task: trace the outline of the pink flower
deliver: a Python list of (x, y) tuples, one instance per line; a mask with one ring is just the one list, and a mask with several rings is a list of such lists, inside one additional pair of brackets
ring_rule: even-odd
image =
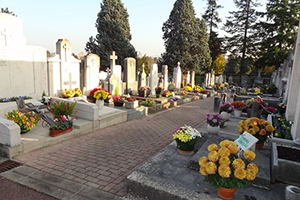
[(65, 116), (61, 115), (61, 118), (63, 122), (67, 120)]
[(53, 120), (56, 122), (59, 120), (56, 118)]
[(35, 118), (31, 117), (30, 116), (30, 120), (33, 120)]
[(27, 123), (27, 126), (30, 127), (32, 125), (29, 123)]

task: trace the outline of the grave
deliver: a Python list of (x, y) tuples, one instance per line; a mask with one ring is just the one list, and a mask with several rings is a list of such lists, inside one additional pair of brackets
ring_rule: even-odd
[(84, 94), (88, 96), (90, 92), (90, 91), (99, 86), (99, 75), (100, 61), (100, 57), (96, 54), (87, 54), (82, 61), (81, 66), (81, 73), (82, 71), (80, 82), (80, 88), (85, 88)]
[(143, 63), (142, 68), (142, 70), (139, 75), (138, 87), (141, 88), (139, 87), (147, 86), (146, 79), (147, 81), (147, 76), (145, 72), (144, 67), (145, 67)]
[(181, 72), (180, 63), (179, 61), (177, 67), (174, 68), (173, 75), (174, 80), (175, 84), (175, 88), (180, 89), (181, 87), (181, 74), (182, 76)]
[(132, 91), (137, 91), (138, 87), (137, 89), (138, 85), (136, 79), (136, 60), (133, 58), (126, 58), (124, 62), (125, 63), (124, 68), (124, 80), (126, 83), (126, 94), (131, 94)]
[(153, 64), (151, 65), (150, 74), (150, 85), (149, 85), (151, 90), (151, 94), (154, 95), (155, 95), (155, 89), (158, 85), (158, 68), (157, 64)]

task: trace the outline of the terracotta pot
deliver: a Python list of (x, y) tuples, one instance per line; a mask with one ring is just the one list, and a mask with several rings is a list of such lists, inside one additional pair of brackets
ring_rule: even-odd
[(223, 111), (221, 112), (222, 120), (224, 120), (228, 121), (230, 117), (231, 114), (227, 112)]
[(215, 134), (217, 134), (220, 130), (220, 126), (215, 126), (217, 127), (210, 126), (208, 123), (207, 127), (208, 133)]
[(72, 131), (72, 127), (68, 127), (70, 128), (62, 129), (52, 129), (54, 130), (50, 129), (50, 134), (48, 134), (52, 137), (55, 137), (66, 133)]
[(236, 188), (231, 189), (225, 188), (219, 188), (217, 189), (219, 197), (226, 200), (232, 199), (233, 196), (236, 190)]
[(264, 143), (256, 143), (255, 148), (257, 150), (261, 150), (263, 147)]

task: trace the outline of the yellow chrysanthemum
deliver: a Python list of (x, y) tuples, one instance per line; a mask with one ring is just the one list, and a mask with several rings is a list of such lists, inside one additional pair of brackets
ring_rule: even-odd
[(230, 159), (228, 157), (224, 156), (219, 159), (219, 164), (222, 165), (228, 165), (228, 167), (230, 163)]
[(229, 149), (226, 147), (221, 147), (218, 152), (221, 157), (225, 156), (226, 157), (230, 156), (230, 154), (231, 154)]
[(242, 180), (243, 179), (246, 177), (246, 170), (242, 168), (238, 168), (234, 170), (234, 174), (235, 178)]
[(213, 162), (210, 162), (206, 163), (205, 167), (204, 165), (205, 172), (209, 175), (215, 174), (217, 170), (217, 165)]
[(245, 121), (243, 120), (241, 120), (238, 124), (238, 126), (242, 126), (240, 127), (244, 126)]
[(267, 122), (263, 119), (259, 119), (258, 122), (259, 125), (265, 125), (266, 123)]
[(201, 157), (199, 160), (199, 164), (200, 166), (204, 166), (208, 161), (208, 158), (205, 156)]
[(235, 142), (231, 142), (228, 146), (227, 148), (228, 148), (231, 154), (237, 154), (238, 152), (238, 147)]
[(253, 126), (253, 130), (254, 129), (256, 133), (259, 132), (260, 128), (257, 126)]
[(241, 127), (238, 127), (238, 131), (239, 133), (243, 133), (244, 131), (245, 130)]
[(246, 172), (246, 177), (245, 177), (248, 181), (252, 181), (256, 178), (256, 174), (255, 174), (251, 171), (247, 169)]
[(248, 170), (254, 173), (255, 176), (257, 174), (259, 170), (256, 164), (252, 163), (251, 163), (247, 165), (247, 170)]
[(208, 156), (208, 160), (213, 162), (217, 162), (219, 159), (219, 155), (217, 151), (212, 151), (210, 152), (209, 152)]
[(273, 132), (274, 131), (274, 127), (271, 125), (267, 125), (265, 128), (267, 132)]
[(271, 125), (269, 126), (272, 126), (270, 122), (268, 121), (267, 120), (265, 125), (267, 126)]
[(249, 128), (249, 133), (253, 135), (257, 134), (256, 133), (256, 132), (252, 127), (250, 130)]
[(201, 175), (206, 176), (208, 175), (206, 171), (205, 170), (205, 166), (201, 166), (199, 170)]
[(252, 161), (255, 159), (256, 155), (253, 151), (249, 150), (246, 150), (244, 153), (244, 158), (249, 161), (251, 162)]
[(219, 143), (220, 148), (221, 147), (226, 147), (230, 142), (230, 141), (226, 139), (222, 141)]
[(266, 135), (266, 130), (265, 129), (261, 129), (259, 132), (259, 135), (264, 136)]
[(229, 178), (231, 174), (231, 170), (229, 166), (227, 165), (220, 165), (218, 169), (218, 171), (219, 175), (223, 178)]
[(243, 160), (239, 158), (237, 159), (235, 159), (232, 164), (233, 168), (236, 169), (240, 168), (244, 169), (245, 168), (245, 164)]
[(209, 152), (213, 151), (217, 151), (218, 150), (218, 146), (215, 144), (211, 144), (208, 146), (208, 150)]

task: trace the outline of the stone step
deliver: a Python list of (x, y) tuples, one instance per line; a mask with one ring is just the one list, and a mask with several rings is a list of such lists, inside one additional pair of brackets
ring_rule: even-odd
[(122, 123), (127, 121), (127, 112), (123, 110), (113, 108), (105, 106), (104, 105), (103, 109), (99, 110), (99, 119), (100, 129), (103, 128), (114, 125), (115, 124)]

